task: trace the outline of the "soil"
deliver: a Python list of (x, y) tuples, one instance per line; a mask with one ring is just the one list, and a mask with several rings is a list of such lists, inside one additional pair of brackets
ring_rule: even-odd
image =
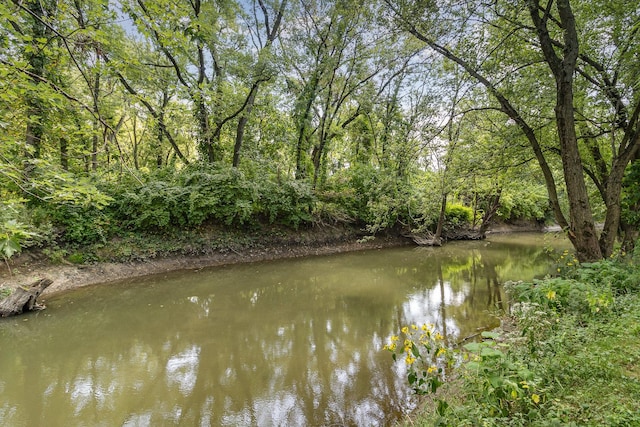
[(101, 262), (92, 264), (52, 263), (37, 251), (26, 252), (10, 261), (11, 270), (3, 263), (0, 267), (0, 288), (13, 288), (30, 284), (42, 278), (52, 279), (53, 283), (42, 293), (47, 296), (95, 284), (107, 284), (127, 279), (173, 271), (196, 269), (233, 264), (339, 253), (345, 252), (413, 244), (410, 239), (399, 236), (384, 236), (373, 239), (362, 239), (363, 235), (352, 230), (339, 229), (323, 230), (305, 230), (294, 238), (290, 236), (283, 239), (266, 238), (251, 247), (237, 248), (230, 247), (206, 251), (199, 255), (171, 255), (160, 256), (142, 261), (118, 262)]
[[(0, 290), (25, 286), (44, 278), (50, 279), (54, 282), (42, 294), (47, 296), (95, 284), (107, 284), (127, 279), (174, 271), (196, 269), (232, 264), (330, 254), (407, 245), (415, 245), (411, 239), (403, 236), (398, 232), (370, 239), (360, 230), (347, 227), (336, 227), (329, 225), (322, 225), (303, 230), (289, 231), (277, 238), (273, 238), (273, 233), (258, 234), (252, 245), (200, 250), (202, 253), (160, 255), (141, 261), (117, 262), (100, 262), (91, 264), (53, 263), (39, 251), (27, 251), (9, 261), (11, 270), (4, 263), (0, 263)], [(496, 224), (487, 233), (499, 233), (519, 231), (542, 231), (542, 226), (527, 222), (520, 224)]]

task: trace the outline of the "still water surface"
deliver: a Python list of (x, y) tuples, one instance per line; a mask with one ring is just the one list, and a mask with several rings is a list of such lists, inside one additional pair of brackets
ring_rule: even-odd
[(492, 313), (506, 306), (502, 284), (508, 280), (527, 280), (546, 274), (552, 262), (543, 250), (545, 246), (567, 247), (565, 241), (552, 235), (514, 234), (494, 236), (482, 242), (454, 242), (440, 248), (398, 248), (242, 265), (162, 275), (112, 285), (84, 288), (49, 299), (47, 311), (0, 321), (0, 426), (278, 426), (389, 425), (416, 405), (402, 375), (402, 363), (394, 364), (382, 347), (403, 324), (431, 322), (453, 343), (483, 328), (499, 325)]

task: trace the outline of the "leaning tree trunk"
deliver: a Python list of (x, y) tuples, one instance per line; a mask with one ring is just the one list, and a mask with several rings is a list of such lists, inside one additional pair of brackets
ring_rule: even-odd
[(11, 295), (0, 301), (0, 317), (7, 317), (20, 314), (24, 312), (42, 308), (42, 307), (35, 302), (39, 296), (53, 281), (49, 279), (41, 279), (29, 285), (18, 287)]
[(433, 239), (439, 246), (441, 243), (442, 234), (443, 230), (443, 227), (445, 219), (446, 209), (447, 197), (447, 193), (442, 193), (441, 206), (438, 221), (434, 238)]
[(574, 247), (579, 261), (596, 261), (602, 257), (583, 173), (582, 164), (577, 138), (574, 108), (574, 78), (579, 50), (578, 36), (575, 19), (569, 0), (556, 0), (559, 21), (553, 21), (561, 27), (564, 45), (561, 56), (555, 47), (548, 27), (551, 1), (547, 9), (540, 7), (540, 0), (528, 0), (528, 6), (532, 20), (537, 31), (543, 56), (553, 74), (556, 84), (556, 97), (555, 116), (563, 168), (563, 176), (565, 181), (569, 206), (570, 226), (568, 232), (568, 236)]

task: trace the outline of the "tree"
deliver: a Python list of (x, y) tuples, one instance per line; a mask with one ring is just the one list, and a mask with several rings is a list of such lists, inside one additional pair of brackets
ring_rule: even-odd
[(299, 19), (299, 31), (292, 35), (286, 52), (288, 63), (295, 72), (287, 75), (289, 88), (296, 98), (294, 113), (298, 128), (296, 147), (296, 178), (304, 178), (311, 170), (314, 187), (325, 178), (331, 142), (343, 135), (346, 129), (360, 116), (372, 108), (372, 96), (376, 96), (375, 79), (394, 66), (402, 58), (395, 52), (390, 52), (383, 47), (390, 39), (386, 31), (373, 25), (371, 11), (366, 4), (346, 1), (303, 3)]
[[(288, 0), (282, 0), (273, 17), (272, 17), (264, 0), (257, 0), (262, 13), (262, 22), (264, 29), (261, 31), (256, 25), (254, 38), (258, 50), (257, 53), (256, 63), (253, 67), (254, 72), (252, 76), (253, 80), (246, 98), (244, 109), (239, 118), (237, 126), (232, 163), (233, 167), (238, 167), (240, 160), (240, 155), (244, 137), (245, 129), (254, 106), (259, 89), (262, 83), (271, 79), (268, 64), (272, 50), (271, 47), (279, 34), (280, 28)], [(259, 19), (257, 14), (254, 0), (254, 19), (257, 23)], [(263, 30), (264, 34), (260, 35)], [(265, 38), (264, 42), (261, 40)]]
[[(622, 174), (640, 145), (639, 135), (640, 95), (632, 91), (633, 83), (627, 78), (617, 78), (632, 69), (629, 52), (638, 45), (637, 10), (621, 11), (621, 7), (602, 0), (611, 28), (617, 28), (617, 33), (607, 40), (608, 50), (577, 30), (576, 16), (569, 0), (548, 1), (543, 8), (537, 0), (510, 2), (497, 1), (489, 4), (470, 2), (435, 3), (430, 1), (414, 3), (386, 0), (399, 24), (433, 50), (463, 69), (490, 93), (497, 105), (491, 106), (507, 115), (518, 127), (527, 139), (542, 171), (556, 220), (566, 231), (581, 261), (594, 260), (611, 254), (620, 219), (620, 197)], [(575, 93), (578, 87), (596, 92), (596, 98), (607, 100), (614, 114), (604, 132), (614, 140), (609, 168), (602, 168), (602, 196), (606, 206), (605, 225), (599, 242), (585, 180), (584, 155), (579, 141), (588, 135), (578, 135), (576, 128), (578, 122), (575, 111), (580, 110)], [(522, 71), (535, 72), (542, 80), (545, 89), (554, 94), (554, 118), (558, 146), (554, 149), (545, 148), (534, 131), (537, 125), (531, 110), (541, 107), (518, 104), (518, 92), (513, 91), (514, 82), (531, 91), (532, 81)], [(569, 219), (564, 216), (558, 196), (558, 185), (550, 163), (550, 155), (558, 153), (562, 161), (562, 176), (569, 201)], [(601, 28), (594, 23), (602, 18), (591, 8), (591, 14), (581, 14), (581, 25), (587, 28)], [(627, 14), (636, 25), (625, 30), (619, 24)], [(552, 80), (539, 73), (542, 60), (551, 72)], [(606, 117), (596, 116), (583, 119), (603, 124)], [(579, 76), (587, 82), (589, 87), (579, 86), (574, 76)], [(606, 158), (592, 149), (601, 166)], [(612, 48), (616, 61), (607, 61)], [(616, 129), (623, 129), (623, 136), (615, 136)], [(483, 34), (479, 41), (471, 38), (479, 33)], [(576, 0), (574, 4), (586, 5)]]

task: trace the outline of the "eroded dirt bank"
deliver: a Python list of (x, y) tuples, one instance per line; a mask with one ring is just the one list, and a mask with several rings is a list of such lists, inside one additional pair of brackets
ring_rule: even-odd
[(200, 255), (172, 255), (160, 256), (143, 261), (121, 262), (102, 262), (93, 264), (79, 265), (69, 263), (53, 264), (34, 253), (25, 253), (19, 259), (11, 261), (11, 275), (6, 265), (0, 266), (0, 287), (14, 287), (28, 284), (42, 278), (49, 278), (54, 282), (44, 291), (43, 295), (50, 295), (94, 284), (106, 284), (121, 280), (172, 271), (186, 270), (240, 263), (318, 255), (413, 244), (409, 239), (398, 236), (378, 237), (372, 240), (362, 241), (360, 236), (351, 232), (340, 233), (334, 232), (328, 233), (322, 232), (300, 239), (273, 241), (268, 239), (253, 247), (239, 248), (226, 248), (208, 251)]
[[(197, 269), (231, 264), (329, 254), (361, 250), (408, 245), (414, 245), (412, 240), (403, 236), (398, 232), (370, 239), (364, 238), (366, 234), (361, 230), (348, 227), (318, 226), (302, 230), (266, 230), (250, 233), (241, 233), (245, 243), (238, 245), (221, 245), (214, 232), (206, 232), (209, 244), (186, 248), (178, 243), (174, 252), (155, 254), (151, 257), (147, 256), (142, 260), (122, 262), (101, 262), (89, 264), (73, 264), (68, 262), (53, 264), (44, 256), (36, 251), (29, 251), (10, 261), (11, 273), (4, 263), (0, 263), (0, 288), (14, 288), (21, 285), (26, 285), (42, 278), (52, 279), (53, 283), (44, 291), (43, 295), (50, 295), (94, 284), (106, 284), (125, 279), (173, 271)], [(543, 226), (529, 222), (516, 224), (495, 224), (487, 233), (497, 233), (527, 231), (543, 231)]]

